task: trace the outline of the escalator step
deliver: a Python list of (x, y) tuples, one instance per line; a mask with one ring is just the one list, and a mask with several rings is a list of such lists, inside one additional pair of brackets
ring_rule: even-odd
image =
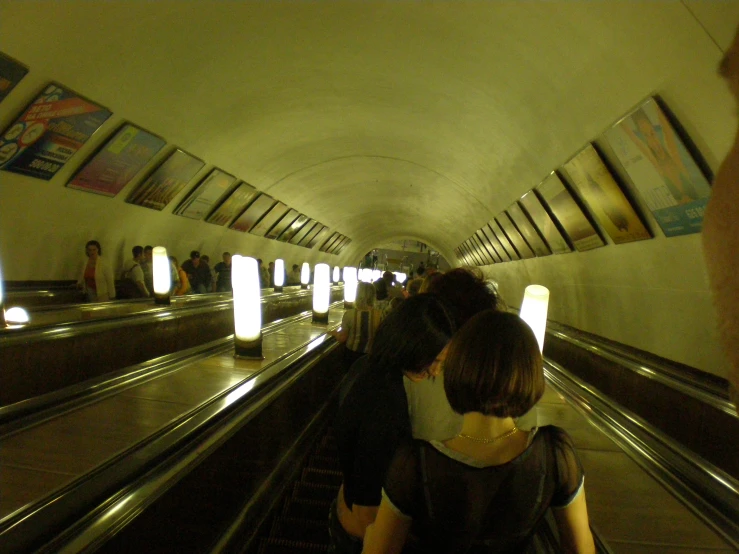
[(335, 486), (339, 487), (341, 484), (343, 476), (341, 471), (335, 470), (326, 470), (316, 469), (305, 467), (302, 472), (301, 479), (303, 482), (315, 484)]
[(275, 518), (269, 534), (270, 538), (294, 541), (301, 541), (318, 544), (328, 544), (330, 540), (329, 535), (327, 518), (323, 521), (299, 519), (300, 518)]
[(282, 513), (283, 517), (294, 518), (300, 518), (317, 521), (326, 521), (329, 511), (331, 501), (323, 501), (311, 500), (295, 499), (287, 498)]
[(313, 455), (309, 460), (306, 467), (317, 469), (337, 471), (341, 470), (340, 466), (339, 457), (331, 456)]
[(312, 500), (325, 502), (326, 501), (330, 502), (337, 496), (338, 490), (336, 486), (312, 484), (314, 483), (295, 482), (294, 484), (292, 496), (293, 499)]
[(262, 539), (260, 542), (259, 554), (288, 554), (296, 552), (328, 552), (328, 545), (323, 545), (300, 541), (290, 541), (279, 539)]

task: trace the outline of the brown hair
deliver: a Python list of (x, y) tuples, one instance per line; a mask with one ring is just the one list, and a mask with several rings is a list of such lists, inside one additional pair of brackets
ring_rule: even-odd
[(526, 323), (516, 315), (494, 310), (486, 310), (472, 317), (459, 331), (450, 342), (444, 363), (444, 387), (450, 404), (456, 413), (480, 412), (485, 415), (499, 417), (519, 417), (531, 409), (544, 393), (545, 386), (542, 359), (534, 333)]
[(483, 277), (481, 272), (473, 268), (457, 268), (442, 274), (437, 273), (427, 276), (421, 288), (421, 292), (435, 293), (447, 302), (458, 328), (462, 327), (470, 318), (481, 311), (498, 308), (498, 299), (495, 293)]

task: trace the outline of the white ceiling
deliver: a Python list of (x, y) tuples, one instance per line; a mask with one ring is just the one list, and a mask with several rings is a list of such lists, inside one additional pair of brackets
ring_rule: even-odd
[[(400, 237), (421, 240), (450, 257), (451, 249), (562, 163), (644, 97), (674, 85), (704, 59), (718, 60), (739, 21), (739, 2), (420, 2), (301, 2), (173, 1), (47, 2), (1, 0), (0, 5), (0, 49), (30, 66), (34, 72), (62, 83), (111, 108), (117, 116), (135, 122), (353, 239), (354, 254)], [(712, 165), (722, 154), (704, 145), (699, 132), (696, 141)], [(714, 78), (713, 66), (690, 78)], [(692, 102), (688, 90), (671, 105)]]

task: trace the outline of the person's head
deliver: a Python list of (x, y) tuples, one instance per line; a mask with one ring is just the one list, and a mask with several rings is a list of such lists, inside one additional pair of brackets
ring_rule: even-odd
[(420, 289), (423, 283), (423, 279), (419, 278), (411, 279), (407, 284), (406, 289), (408, 297), (417, 295), (420, 291)]
[(223, 264), (224, 263), (227, 265), (231, 265), (232, 257), (231, 253), (227, 252), (224, 252), (222, 255)]
[(392, 287), (395, 283), (396, 279), (395, 275), (391, 272), (389, 271), (385, 271), (382, 275), (382, 279), (385, 281), (388, 286), (388, 287)]
[(388, 285), (386, 281), (381, 278), (374, 282), (373, 285), (375, 289), (376, 293), (376, 299), (381, 301), (387, 299), (388, 295)]
[(429, 375), (434, 375), (432, 365), (438, 355), (448, 342), (455, 330), (454, 322), (442, 300), (433, 295), (419, 295), (403, 302), (397, 309), (390, 312), (380, 325), (376, 334), (369, 360), (370, 366), (391, 374), (404, 374), (413, 380), (420, 380)]
[(423, 277), (425, 272), (425, 267), (423, 266), (423, 262), (421, 262), (421, 263), (417, 269), (416, 270), (416, 275), (419, 277)]
[(142, 246), (138, 245), (132, 248), (132, 251), (133, 259), (137, 261), (141, 261), (143, 257), (144, 250)]
[(362, 282), (358, 282), (354, 307), (359, 310), (366, 310), (370, 309), (374, 306), (376, 294), (374, 286), (370, 283)]
[(199, 251), (193, 250), (195, 251), (191, 251), (190, 255), (190, 259), (192, 263), (193, 267), (198, 267), (200, 263), (201, 256)]
[(263, 260), (261, 259), (257, 259), (258, 265), (261, 268), (263, 265)]
[(293, 264), (292, 267), (292, 272), (299, 271), (299, 265), (297, 264)]
[(153, 247), (149, 245), (148, 245), (144, 247), (144, 257), (146, 261), (151, 262), (153, 258)]
[(173, 266), (177, 269), (181, 268), (180, 267), (177, 258), (174, 256), (169, 256), (170, 261)]
[(530, 410), (543, 395), (545, 387), (542, 358), (535, 335), (528, 325), (517, 315), (495, 310), (486, 310), (474, 316), (459, 330), (441, 356), (445, 391), (452, 409), (459, 414), (478, 412), (488, 416), (503, 417), (520, 417)]
[(498, 308), (498, 299), (492, 289), (483, 279), (480, 271), (467, 268), (456, 268), (443, 274), (436, 273), (426, 277), (425, 292), (435, 293), (446, 301), (454, 317), (456, 325), (460, 327), (474, 315), (483, 310)]
[(268, 265), (268, 269), (273, 270), (274, 270), (274, 264), (275, 266), (274, 262), (269, 262)]
[(102, 254), (101, 245), (97, 240), (89, 240), (85, 246), (85, 250), (87, 257), (95, 259)]
[(431, 286), (435, 280), (441, 277), (441, 273), (426, 274), (424, 271), (423, 277), (423, 281), (418, 292), (423, 293), (429, 292)]
[(207, 265), (209, 265), (210, 261), (209, 256), (207, 255), (202, 255), (201, 257), (201, 261)]

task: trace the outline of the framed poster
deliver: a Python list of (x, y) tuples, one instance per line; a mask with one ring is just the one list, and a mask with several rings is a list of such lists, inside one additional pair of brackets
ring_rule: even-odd
[(483, 246), (478, 239), (476, 235), (472, 235), (469, 240), (477, 255), (477, 256), (481, 258), (483, 262), (483, 265), (490, 265), (494, 263), (494, 259), (492, 257)]
[(462, 242), (462, 249), (465, 254), (466, 263), (470, 266), (478, 266), (480, 263), (472, 251), (468, 242), (469, 241)]
[(231, 224), (230, 228), (242, 232), (248, 232), (276, 203), (275, 199), (268, 195), (264, 194), (260, 194), (236, 220)]
[(353, 241), (347, 237), (345, 237), (345, 239), (335, 252), (336, 255), (341, 254), (341, 252)]
[(300, 246), (307, 247), (308, 245), (319, 232), (326, 228), (326, 227), (318, 222), (317, 221), (313, 228), (302, 238), (298, 244)]
[(481, 228), (475, 232), (478, 242), (482, 245), (486, 252), (488, 253), (495, 263), (500, 263), (502, 260), (493, 246)]
[(219, 169), (213, 169), (193, 190), (181, 204), (177, 208), (174, 213), (188, 218), (200, 220), (228, 193), (236, 182), (237, 178)]
[(563, 166), (576, 190), (585, 201), (595, 217), (611, 238), (615, 244), (619, 244), (651, 238), (651, 235), (602, 160), (593, 146), (588, 145), (568, 162)]
[(289, 209), (287, 205), (279, 201), (277, 201), (270, 209), (249, 231), (249, 233), (259, 236), (264, 236), (279, 220)]
[(546, 256), (552, 253), (534, 226), (529, 220), (524, 212), (517, 202), (515, 203), (506, 210), (506, 213), (526, 242), (533, 251), (537, 257)]
[(324, 240), (329, 230), (328, 226), (324, 226), (319, 231), (308, 243), (306, 247), (310, 249), (315, 247), (321, 240)]
[(605, 133), (607, 139), (616, 155), (667, 237), (701, 232), (705, 207), (711, 192), (709, 181), (700, 169), (655, 99), (651, 98)]
[(129, 195), (126, 202), (160, 211), (174, 199), (205, 165), (203, 161), (181, 150), (177, 149), (146, 177)]
[(297, 232), (307, 223), (309, 218), (305, 214), (300, 214), (277, 238), (277, 240), (283, 242), (287, 242), (294, 237)]
[(535, 257), (535, 254), (524, 239), (506, 213), (507, 212), (503, 212), (495, 218), (514, 247), (522, 259), (526, 259)]
[(299, 211), (291, 209), (286, 213), (282, 217), (270, 230), (266, 235), (266, 237), (271, 239), (275, 239), (295, 221), (299, 215)]
[(472, 262), (472, 259), (464, 243), (461, 243), (459, 247), (461, 254), (463, 262), (467, 265), (470, 266), (476, 265), (476, 264)]
[(488, 225), (484, 225), (480, 230), (488, 240), (489, 244), (491, 245), (502, 262), (506, 262), (511, 260), (501, 243), (500, 243), (490, 227)]
[(480, 266), (487, 265), (485, 261), (482, 257), (480, 253), (478, 253), (476, 246), (473, 242), (471, 238), (468, 238), (465, 242), (466, 247), (467, 247), (470, 254), (475, 263), (475, 265)]
[(29, 71), (27, 67), (10, 57), (0, 52), (0, 103), (25, 76)]
[(605, 244), (597, 232), (556, 173), (552, 172), (536, 189), (544, 201), (565, 231), (572, 243), (578, 251), (584, 251), (600, 247)]
[(333, 242), (329, 248), (328, 247), (327, 252), (330, 254), (336, 254), (336, 251), (338, 248), (343, 242), (345, 238), (343, 235), (340, 235), (337, 240)]
[(488, 227), (492, 230), (498, 241), (510, 259), (510, 260), (515, 261), (520, 259), (520, 255), (509, 240), (496, 220), (492, 219), (488, 224)]
[(337, 232), (333, 232), (329, 237), (324, 243), (320, 246), (319, 251), (326, 252), (331, 245), (337, 240), (340, 238), (340, 234)]
[(567, 253), (572, 251), (569, 245), (534, 191), (529, 191), (518, 200), (524, 211), (540, 233), (549, 248), (554, 254)]
[(226, 225), (230, 222), (248, 206), (260, 193), (252, 186), (242, 181), (230, 194), (206, 219), (206, 222), (222, 226)]
[(112, 114), (110, 111), (59, 85), (52, 83), (45, 88), (3, 134), (0, 143), (0, 169), (49, 181)]
[(298, 245), (305, 239), (308, 234), (312, 232), (316, 225), (318, 224), (316, 220), (310, 218), (291, 239), (290, 238), (288, 243)]
[(70, 188), (91, 192), (111, 197), (116, 196), (131, 180), (166, 144), (165, 140), (131, 124), (126, 123), (108, 140), (70, 180), (66, 186)]

